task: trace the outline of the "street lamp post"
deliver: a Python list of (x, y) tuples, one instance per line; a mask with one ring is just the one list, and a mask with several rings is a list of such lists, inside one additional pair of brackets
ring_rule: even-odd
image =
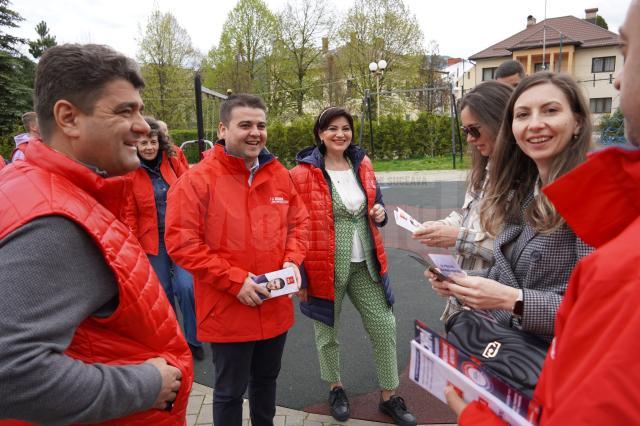
[(375, 75), (376, 79), (376, 92), (377, 98), (376, 102), (377, 106), (377, 124), (379, 125), (380, 114), (379, 91), (379, 83), (380, 77), (384, 74), (384, 70), (385, 70), (387, 66), (387, 62), (383, 59), (382, 59), (377, 62), (371, 62), (369, 65), (369, 70)]

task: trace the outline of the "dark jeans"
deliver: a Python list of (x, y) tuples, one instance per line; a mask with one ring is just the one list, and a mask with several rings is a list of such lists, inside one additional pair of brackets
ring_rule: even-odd
[(252, 426), (273, 426), (273, 419), (275, 415), (276, 387), (276, 382), (281, 366), (281, 361), (287, 332), (273, 338), (259, 341), (232, 343), (212, 343), (213, 359), (215, 367), (214, 401), (213, 406), (214, 425), (240, 426), (242, 422), (242, 406), (244, 393), (249, 387), (249, 401), (251, 422)]
[(159, 279), (175, 312), (176, 309), (174, 299), (177, 298), (182, 315), (185, 338), (189, 344), (200, 347), (202, 344), (197, 340), (196, 333), (196, 321), (194, 299), (193, 279), (190, 273), (174, 263), (168, 254), (163, 240), (161, 239), (159, 245), (159, 251), (157, 256), (147, 255), (150, 262)]

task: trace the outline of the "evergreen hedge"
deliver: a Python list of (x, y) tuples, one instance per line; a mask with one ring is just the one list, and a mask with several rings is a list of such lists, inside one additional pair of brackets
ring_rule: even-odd
[[(397, 116), (389, 116), (381, 117), (379, 125), (373, 120), (373, 155), (377, 160), (405, 159), (413, 159), (451, 154), (451, 122), (448, 116), (423, 113), (415, 120), (406, 120)], [(273, 153), (288, 167), (294, 166), (296, 152), (314, 143), (313, 132), (314, 117), (302, 117), (290, 123), (272, 122), (268, 125), (268, 140), (267, 147)], [(170, 131), (172, 137), (176, 144), (180, 145), (184, 141), (198, 139), (196, 130), (175, 129)], [(371, 146), (369, 128), (369, 122), (366, 121), (361, 145), (371, 154)], [(198, 162), (197, 144), (192, 144), (184, 151), (191, 163)], [(358, 143), (360, 132), (360, 122), (356, 119), (353, 139)], [(206, 134), (216, 134), (209, 130)]]

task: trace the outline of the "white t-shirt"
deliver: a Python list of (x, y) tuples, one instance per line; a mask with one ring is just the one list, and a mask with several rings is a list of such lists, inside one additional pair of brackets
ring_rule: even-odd
[[(353, 213), (357, 212), (366, 201), (366, 197), (356, 179), (352, 169), (341, 171), (327, 170), (330, 178), (347, 210)], [(351, 262), (361, 262), (366, 260), (363, 246), (357, 230), (354, 229)]]

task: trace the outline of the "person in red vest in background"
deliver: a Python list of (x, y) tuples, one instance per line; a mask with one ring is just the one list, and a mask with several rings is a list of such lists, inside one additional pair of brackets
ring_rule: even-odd
[(203, 346), (196, 338), (196, 323), (194, 305), (193, 280), (191, 274), (174, 263), (167, 253), (165, 242), (165, 220), (167, 205), (167, 191), (189, 168), (187, 161), (179, 148), (170, 143), (157, 120), (151, 117), (144, 117), (151, 131), (138, 141), (137, 148), (141, 163), (139, 168), (127, 175), (132, 181), (132, 188), (128, 193), (125, 208), (125, 221), (130, 227), (142, 246), (162, 284), (168, 299), (175, 310), (174, 299), (177, 298), (182, 316), (186, 340), (195, 359), (204, 360)]
[(1, 425), (85, 423), (136, 426), (185, 426), (186, 410), (193, 377), (193, 361), (173, 311), (142, 248), (127, 226), (116, 218), (122, 210), (125, 179), (119, 177), (139, 167), (135, 143), (150, 130), (141, 113), (144, 106), (139, 91), (145, 85), (135, 62), (106, 46), (67, 44), (49, 48), (38, 62), (35, 84), (35, 104), (43, 139), (28, 142), (25, 159), (2, 171), (0, 192), (0, 420)]
[(22, 120), (25, 132), (15, 136), (14, 139), (16, 146), (11, 156), (11, 161), (24, 159), (24, 153), (30, 140), (40, 139), (41, 137), (36, 113), (31, 111), (23, 114)]
[[(640, 251), (638, 247), (640, 236), (640, 149), (615, 147), (593, 154), (587, 161), (543, 190), (572, 229), (587, 243), (596, 247), (596, 251), (577, 264), (557, 315), (555, 337), (546, 359), (534, 396), (542, 405), (541, 425), (628, 425), (640, 423), (639, 393), (637, 387), (640, 377), (637, 356), (640, 346), (638, 335), (640, 323), (637, 307), (640, 302)], [(620, 92), (620, 105), (625, 117), (625, 132), (628, 142), (640, 148), (640, 80), (636, 77), (640, 71), (640, 0), (632, 0), (621, 31), (621, 48), (625, 61), (614, 85)], [(459, 415), (459, 425), (505, 425), (487, 406), (477, 402), (466, 405), (451, 386), (445, 390), (450, 407)]]

